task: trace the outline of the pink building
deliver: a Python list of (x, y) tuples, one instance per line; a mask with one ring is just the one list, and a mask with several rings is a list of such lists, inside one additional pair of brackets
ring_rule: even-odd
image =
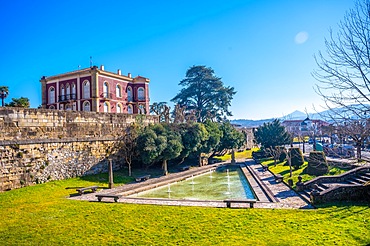
[(42, 87), (42, 108), (51, 109), (102, 112), (137, 114), (149, 114), (149, 79), (139, 76), (132, 78), (130, 73), (127, 75), (122, 75), (120, 69), (116, 73), (105, 71), (103, 64), (100, 69), (96, 66), (66, 73), (53, 76), (43, 76), (40, 80)]

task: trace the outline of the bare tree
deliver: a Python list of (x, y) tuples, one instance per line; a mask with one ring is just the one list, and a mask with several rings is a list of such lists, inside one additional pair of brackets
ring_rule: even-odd
[(345, 15), (343, 20), (338, 23), (338, 31), (335, 35), (330, 29), (330, 38), (325, 40), (326, 50), (326, 54), (319, 52), (315, 58), (318, 68), (313, 72), (313, 76), (320, 82), (316, 87), (316, 91), (323, 99), (325, 104), (325, 108), (330, 109), (324, 117), (330, 120), (340, 134), (350, 136), (354, 139), (357, 149), (357, 158), (361, 159), (361, 147), (365, 139), (369, 136), (368, 117), (366, 113), (370, 110), (370, 23), (370, 0), (357, 0), (353, 9), (350, 9)]
[(126, 128), (126, 130), (120, 140), (121, 147), (123, 151), (123, 155), (128, 166), (128, 175), (131, 176), (132, 174), (132, 162), (134, 158), (138, 155), (137, 150), (137, 140), (139, 133), (139, 126), (135, 124), (132, 124), (132, 125)]
[[(354, 8), (347, 12), (344, 18), (338, 25), (339, 30), (336, 35), (330, 29), (330, 38), (325, 40), (326, 50), (326, 55), (319, 52), (315, 59), (319, 68), (313, 72), (313, 76), (320, 82), (316, 87), (317, 93), (323, 98), (326, 108), (330, 109), (332, 113), (330, 117), (337, 121), (341, 121), (356, 116), (356, 118), (364, 118), (365, 112), (369, 111), (370, 93), (370, 82), (369, 78), (370, 66), (370, 0), (357, 0)], [(342, 110), (337, 110), (339, 106)]]

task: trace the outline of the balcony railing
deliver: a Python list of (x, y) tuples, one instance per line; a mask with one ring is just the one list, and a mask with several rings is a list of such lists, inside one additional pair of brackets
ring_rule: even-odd
[(102, 98), (107, 99), (112, 99), (113, 97), (113, 93), (105, 92), (104, 91), (101, 95)]
[(60, 95), (59, 98), (59, 102), (67, 101), (72, 100), (76, 100), (77, 96), (76, 98), (76, 94), (69, 94), (65, 95)]

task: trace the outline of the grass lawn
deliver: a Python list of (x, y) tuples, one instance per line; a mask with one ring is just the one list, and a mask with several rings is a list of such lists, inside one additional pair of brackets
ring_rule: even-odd
[[(260, 164), (267, 165), (269, 168), (269, 170), (276, 174), (278, 173), (284, 176), (284, 180), (287, 181), (288, 179), (292, 179), (294, 184), (293, 187), (295, 187), (295, 185), (298, 180), (298, 176), (301, 176), (303, 182), (310, 180), (316, 177), (317, 176), (310, 175), (305, 173), (304, 171), (308, 164), (306, 161), (300, 168), (296, 170), (292, 167), (292, 177), (290, 177), (290, 169), (289, 165), (285, 165), (286, 161), (279, 163), (278, 162), (276, 166), (274, 166), (274, 161), (272, 160), (266, 160), (268, 161), (264, 161)], [(337, 175), (345, 172), (349, 170), (349, 169), (337, 167), (329, 166), (329, 170), (328, 175)]]
[[(237, 209), (142, 205), (115, 203), (105, 203), (78, 201), (66, 199), (70, 194), (75, 193), (75, 189), (65, 189), (69, 187), (77, 187), (95, 185), (107, 186), (107, 175), (98, 175), (82, 178), (77, 178), (61, 181), (56, 181), (1, 193), (0, 198), (0, 239), (1, 245), (104, 245), (108, 244), (127, 245), (276, 245), (365, 245), (370, 243), (370, 208), (366, 206), (338, 206), (334, 206), (312, 210)], [(115, 182), (123, 184), (132, 180), (121, 173), (115, 173)]]
[[(235, 157), (236, 159), (240, 159), (245, 158), (243, 159), (248, 159), (252, 158), (252, 152), (258, 150), (258, 148), (254, 149), (248, 150), (245, 150), (241, 152), (235, 152)], [(223, 161), (231, 160), (231, 153), (221, 156), (213, 157), (216, 159)]]

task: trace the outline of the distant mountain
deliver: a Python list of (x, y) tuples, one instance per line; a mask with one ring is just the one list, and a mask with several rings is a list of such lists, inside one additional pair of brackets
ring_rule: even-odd
[[(323, 120), (329, 122), (333, 122), (332, 117), (335, 117), (337, 115), (344, 115), (348, 118), (356, 119), (360, 117), (352, 113), (350, 109), (354, 109), (357, 113), (362, 111), (365, 116), (366, 112), (370, 116), (370, 105), (358, 105), (352, 105), (345, 108), (338, 108), (331, 110), (327, 110), (317, 113), (309, 113), (308, 116), (311, 119), (316, 119)], [(237, 119), (229, 121), (233, 124), (242, 125), (240, 126), (251, 128), (260, 126), (264, 123), (272, 122), (275, 118), (269, 119), (254, 120), (242, 119)], [(303, 120), (307, 118), (307, 114), (303, 112), (297, 110), (283, 117), (278, 118), (281, 122), (285, 120)]]
[(235, 120), (234, 120), (229, 121), (233, 124), (240, 125), (244, 127), (250, 128), (262, 126), (264, 122), (265, 123), (271, 122), (275, 119), (269, 119), (255, 120), (241, 119), (237, 119)]
[(307, 114), (303, 112), (297, 110), (285, 116), (280, 118), (280, 120), (305, 120), (303, 119), (307, 118)]

